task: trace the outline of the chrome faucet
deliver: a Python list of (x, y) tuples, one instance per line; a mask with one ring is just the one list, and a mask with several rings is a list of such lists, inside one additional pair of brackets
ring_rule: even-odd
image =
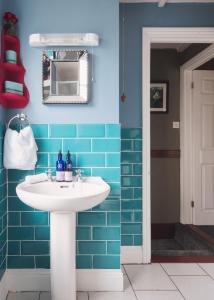
[(53, 181), (52, 174), (52, 169), (50, 168), (48, 168), (46, 174), (47, 172), (48, 180), (49, 181)]
[(77, 170), (76, 171), (76, 181), (78, 182), (82, 182), (83, 180), (82, 173), (84, 172), (80, 169), (79, 169)]

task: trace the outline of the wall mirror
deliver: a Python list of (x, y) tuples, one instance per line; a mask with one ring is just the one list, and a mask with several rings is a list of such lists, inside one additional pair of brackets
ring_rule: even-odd
[(85, 50), (70, 51), (56, 50), (48, 50), (42, 52), (43, 83), (42, 85), (43, 93), (43, 104), (56, 103), (87, 103), (88, 99), (88, 52)]

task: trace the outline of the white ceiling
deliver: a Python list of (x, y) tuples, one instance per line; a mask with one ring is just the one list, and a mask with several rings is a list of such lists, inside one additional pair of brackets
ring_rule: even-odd
[(152, 49), (174, 49), (178, 51), (176, 52), (182, 52), (192, 44), (189, 43), (152, 43), (151, 46)]
[(125, 3), (157, 3), (159, 7), (163, 7), (165, 4), (170, 3), (214, 3), (214, 0), (120, 0), (120, 2)]

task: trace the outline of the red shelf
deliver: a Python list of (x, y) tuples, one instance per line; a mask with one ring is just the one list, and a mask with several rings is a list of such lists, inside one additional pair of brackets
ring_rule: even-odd
[[(0, 103), (3, 107), (8, 108), (24, 108), (28, 104), (29, 100), (29, 93), (24, 81), (25, 69), (21, 62), (20, 53), (20, 42), (18, 37), (8, 34), (7, 35), (3, 30), (1, 38), (1, 47), (0, 70)], [(23, 96), (15, 94), (9, 93), (5, 93), (4, 88), (4, 84), (6, 80), (20, 83), (24, 85), (24, 94)], [(5, 62), (5, 54), (7, 50), (11, 50), (16, 51), (17, 55), (17, 64), (13, 64)]]
[(9, 34), (7, 34), (3, 32), (5, 37), (5, 41), (9, 43), (17, 44), (19, 40), (17, 36)]
[(28, 97), (26, 97), (26, 95), (23, 96), (11, 93), (1, 93), (1, 103), (3, 107), (8, 108), (12, 108), (17, 109), (25, 107), (28, 103)]
[(10, 63), (4, 62), (0, 62), (0, 67), (5, 69), (6, 70), (13, 72), (25, 72), (25, 70), (24, 66)]

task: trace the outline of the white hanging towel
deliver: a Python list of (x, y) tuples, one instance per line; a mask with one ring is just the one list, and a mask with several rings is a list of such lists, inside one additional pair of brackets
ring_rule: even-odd
[(5, 134), (4, 143), (4, 154), (3, 158), (4, 166), (7, 169), (31, 170), (34, 170), (37, 162), (37, 154), (38, 148), (35, 141), (34, 137), (33, 132), (29, 125), (18, 132), (9, 128), (8, 127)]

